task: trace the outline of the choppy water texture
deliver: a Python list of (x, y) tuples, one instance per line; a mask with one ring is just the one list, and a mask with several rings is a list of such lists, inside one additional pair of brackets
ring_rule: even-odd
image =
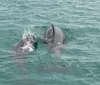
[[(0, 85), (100, 85), (100, 0), (0, 0)], [(34, 33), (36, 33), (38, 37), (42, 38), (44, 32), (52, 23), (57, 26), (61, 28), (64, 32), (66, 36), (66, 40), (67, 42), (61, 55), (60, 58), (57, 58), (56, 55), (48, 51), (47, 47), (44, 44), (40, 43), (38, 48), (35, 52), (28, 55), (20, 56), (13, 56), (11, 57), (11, 50), (12, 46), (20, 40), (23, 34), (25, 29), (28, 29)], [(12, 57), (13, 57), (15, 58), (13, 60)]]

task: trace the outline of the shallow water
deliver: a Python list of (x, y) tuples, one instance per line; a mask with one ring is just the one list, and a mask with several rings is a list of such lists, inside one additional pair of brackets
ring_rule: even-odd
[[(0, 85), (100, 85), (100, 32), (100, 0), (1, 0), (0, 3)], [(48, 51), (47, 47), (41, 43), (39, 43), (39, 45), (38, 49), (34, 52), (30, 54), (21, 56), (12, 56), (11, 51), (12, 46), (18, 42), (21, 38), (23, 34), (25, 29), (29, 29), (29, 30), (37, 35), (37, 37), (42, 38), (44, 31), (51, 25), (49, 24), (53, 24), (61, 28), (64, 32), (66, 36), (66, 40), (67, 42), (59, 58), (54, 54)], [(14, 59), (11, 58), (14, 57)]]

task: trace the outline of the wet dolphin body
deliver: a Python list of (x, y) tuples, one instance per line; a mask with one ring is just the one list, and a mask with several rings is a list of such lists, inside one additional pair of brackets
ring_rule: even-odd
[(35, 50), (36, 48), (37, 50), (37, 44), (36, 37), (30, 34), (26, 35), (23, 37), (22, 38), (16, 45), (13, 45), (15, 46), (11, 49), (14, 51), (12, 55), (10, 56), (9, 56), (11, 60), (12, 60), (15, 65), (16, 63), (16, 65), (19, 69), (23, 75), (23, 78), (27, 78), (27, 75), (28, 73), (26, 64), (27, 62), (24, 55), (22, 54), (27, 54)]
[(46, 43), (49, 49), (54, 52), (60, 52), (65, 40), (65, 37), (63, 32), (60, 28), (56, 27), (55, 28), (52, 24), (51, 27), (46, 30), (44, 34), (44, 43)]

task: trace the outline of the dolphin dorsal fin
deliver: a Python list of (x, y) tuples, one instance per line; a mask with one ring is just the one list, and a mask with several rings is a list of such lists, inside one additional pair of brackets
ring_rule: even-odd
[(55, 36), (55, 31), (53, 23), (51, 26), (53, 30), (53, 36)]

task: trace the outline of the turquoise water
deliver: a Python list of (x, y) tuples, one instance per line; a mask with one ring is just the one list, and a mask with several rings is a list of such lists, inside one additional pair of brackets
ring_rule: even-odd
[[(100, 0), (0, 0), (0, 85), (100, 85)], [(28, 55), (20, 56), (14, 56), (13, 55), (14, 59), (11, 58), (11, 49), (13, 46), (15, 44), (20, 40), (23, 34), (25, 29), (27, 28), (34, 33), (36, 33), (38, 37), (42, 38), (44, 32), (52, 23), (57, 26), (61, 28), (64, 32), (66, 36), (66, 40), (67, 42), (59, 58), (54, 54), (48, 51), (47, 47), (44, 44), (40, 43), (38, 49), (34, 52)]]

